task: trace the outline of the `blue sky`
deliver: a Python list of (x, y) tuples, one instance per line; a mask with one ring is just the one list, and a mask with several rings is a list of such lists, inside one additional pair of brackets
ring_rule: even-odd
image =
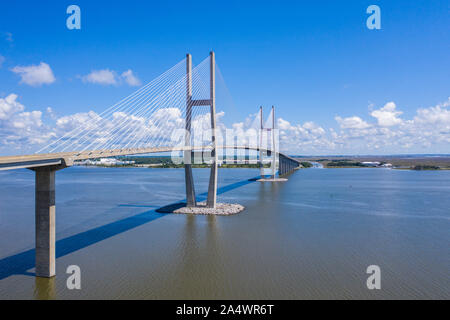
[[(199, 62), (213, 49), (236, 106), (225, 111), (224, 122), (230, 124), (241, 121), (260, 106), (277, 105), (277, 115), (289, 123), (285, 128), (301, 135), (312, 126), (303, 124), (311, 122), (326, 131), (327, 141), (339, 146), (324, 143), (320, 149), (292, 148), (294, 153), (431, 153), (449, 153), (450, 145), (447, 101), (449, 97), (450, 53), (449, 1), (179, 1), (128, 1), (14, 1), (2, 2), (0, 13), (0, 99), (14, 93), (26, 111), (53, 109), (53, 118), (92, 110), (100, 112), (137, 89), (127, 85), (100, 85), (81, 81), (80, 77), (96, 70), (115, 70), (119, 75), (128, 69), (145, 84), (182, 59), (188, 51), (194, 56), (194, 63)], [(383, 141), (370, 145), (364, 139), (353, 142), (360, 134), (375, 135), (384, 132), (384, 139), (395, 139), (381, 129), (411, 134), (415, 130), (422, 130), (423, 121), (399, 128), (415, 118), (419, 109), (434, 108), (424, 116), (437, 113), (440, 137), (439, 143), (405, 144), (401, 149), (391, 144), (375, 147)], [(11, 71), (17, 66), (39, 65), (42, 61), (49, 65), (55, 80), (37, 87), (21, 83), (19, 74)], [(76, 3), (81, 9), (81, 30), (68, 30), (66, 26), (66, 7)], [(366, 7), (376, 3), (381, 9), (381, 30), (369, 30), (366, 26)], [(403, 121), (384, 122), (370, 114), (393, 101), (385, 110)], [(346, 138), (345, 147), (338, 143)], [(331, 129), (338, 133), (334, 139)], [(427, 138), (415, 136), (416, 141)], [(345, 134), (346, 130), (360, 131)]]

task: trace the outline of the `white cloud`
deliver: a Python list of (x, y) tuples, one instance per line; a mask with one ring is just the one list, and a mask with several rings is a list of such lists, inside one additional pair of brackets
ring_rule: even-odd
[(5, 120), (9, 119), (12, 115), (18, 112), (20, 112), (24, 110), (24, 106), (15, 100), (19, 97), (15, 94), (11, 94), (4, 98), (0, 98), (0, 120)]
[(384, 105), (385, 106), (378, 110), (375, 110), (371, 112), (371, 116), (372, 116), (377, 119), (378, 123), (378, 125), (387, 127), (397, 125), (403, 122), (400, 118), (396, 117), (400, 115), (404, 112), (398, 111), (396, 111), (396, 106), (394, 102), (389, 102)]
[(78, 113), (71, 115), (61, 117), (56, 120), (56, 128), (62, 132), (68, 132), (73, 130), (77, 128), (87, 127), (93, 119), (97, 121), (101, 118), (94, 112), (90, 111), (86, 113)]
[(278, 128), (282, 130), (291, 130), (289, 129), (293, 128), (290, 123), (290, 122), (285, 120), (281, 118), (279, 118), (278, 121)]
[(326, 130), (312, 121), (308, 121), (302, 124), (295, 125), (284, 119), (278, 117), (276, 126), (279, 130), (280, 150), (286, 152), (293, 152), (302, 153), (306, 152), (317, 153), (321, 150), (325, 149), (330, 150), (335, 147), (333, 142), (327, 138), (327, 134)]
[(417, 111), (417, 115), (414, 119), (415, 122), (425, 124), (450, 124), (450, 110), (446, 107), (450, 107), (450, 97), (446, 102), (439, 104), (434, 107), (424, 109), (420, 109)]
[[(403, 112), (396, 110), (396, 106), (394, 102), (387, 103), (384, 107), (371, 113), (377, 120), (377, 124), (372, 124), (368, 127), (354, 128), (347, 128), (341, 125), (341, 132), (331, 131), (331, 137), (332, 141), (340, 145), (341, 150), (347, 150), (347, 153), (358, 152), (362, 151), (367, 154), (379, 152), (390, 153), (396, 153), (400, 151), (417, 153), (424, 152), (435, 153), (433, 152), (447, 153), (450, 148), (450, 111), (448, 108), (450, 105), (450, 98), (445, 102), (432, 107), (418, 109), (415, 118), (408, 120), (401, 119), (397, 117)], [(335, 119), (341, 124), (338, 120), (343, 120), (338, 117)]]
[(33, 86), (40, 86), (44, 84), (52, 84), (55, 80), (52, 70), (48, 64), (42, 62), (38, 65), (22, 66), (17, 66), (11, 69), (11, 71), (19, 75), (21, 79), (20, 83), (24, 83)]
[(129, 86), (139, 86), (141, 85), (141, 81), (134, 75), (132, 70), (130, 69), (124, 72), (123, 72), (121, 76)]
[(83, 82), (87, 82), (96, 84), (107, 85), (116, 85), (118, 81), (117, 80), (117, 75), (115, 72), (108, 69), (104, 69), (102, 70), (95, 70), (90, 73), (89, 74), (82, 77)]
[(365, 129), (370, 127), (370, 125), (359, 117), (355, 116), (346, 118), (342, 118), (336, 115), (335, 119), (338, 123), (342, 129)]
[(40, 127), (42, 126), (42, 122), (41, 118), (42, 116), (42, 112), (40, 111), (33, 111), (31, 112), (23, 112), (19, 114), (11, 121), (12, 125), (14, 128), (23, 129), (27, 129), (27, 130), (33, 127)]
[(22, 153), (21, 151), (25, 150), (30, 146), (38, 144), (47, 141), (51, 132), (48, 127), (44, 126), (42, 119), (42, 112), (38, 111), (24, 112), (25, 107), (17, 101), (18, 97), (16, 94), (11, 94), (4, 98), (0, 98), (0, 150), (6, 147), (19, 149), (18, 153)]
[(86, 75), (81, 77), (82, 81), (86, 83), (90, 83), (104, 85), (119, 85), (125, 82), (127, 84), (130, 86), (140, 86), (141, 82), (135, 75), (131, 69), (125, 71), (119, 76), (117, 72), (113, 70), (107, 69), (100, 70), (95, 70), (90, 73)]

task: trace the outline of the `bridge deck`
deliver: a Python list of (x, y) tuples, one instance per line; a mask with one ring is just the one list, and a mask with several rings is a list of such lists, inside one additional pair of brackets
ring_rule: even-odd
[[(72, 166), (74, 161), (119, 156), (167, 152), (193, 150), (207, 150), (212, 148), (208, 146), (198, 147), (164, 147), (148, 148), (126, 149), (102, 150), (97, 150), (77, 152), (67, 152), (40, 154), (13, 156), (4, 156), (0, 157), (0, 170), (8, 170), (24, 168), (31, 168), (43, 166), (57, 165)], [(217, 146), (218, 149), (243, 149), (257, 151), (261, 150), (257, 147), (241, 146)], [(298, 163), (300, 162), (282, 153), (277, 153), (281, 156)], [(266, 152), (271, 150), (261, 148), (262, 151)]]

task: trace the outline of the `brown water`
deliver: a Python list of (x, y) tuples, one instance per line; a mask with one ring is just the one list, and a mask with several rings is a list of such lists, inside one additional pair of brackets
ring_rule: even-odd
[[(179, 169), (103, 168), (71, 168), (57, 172), (57, 277), (51, 280), (34, 278), (34, 183), (32, 171), (0, 171), (0, 298), (109, 299), (224, 299), (379, 298), (450, 298), (450, 240), (450, 171), (423, 172), (376, 169), (308, 169), (294, 172), (287, 182), (265, 183), (248, 181), (259, 173), (254, 169), (220, 169), (219, 201), (241, 203), (247, 208), (239, 215), (218, 217), (159, 214), (154, 209), (184, 199), (184, 173)], [(67, 290), (65, 268), (74, 264), (81, 268), (81, 290)], [(374, 264), (381, 267), (381, 290), (368, 290), (366, 268)], [(209, 171), (202, 169), (194, 171), (198, 194), (206, 191)]]

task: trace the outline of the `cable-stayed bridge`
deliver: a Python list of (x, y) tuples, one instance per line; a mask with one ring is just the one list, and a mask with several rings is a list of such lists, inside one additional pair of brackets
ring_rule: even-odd
[[(273, 107), (268, 120), (263, 122), (262, 107), (249, 128), (231, 132), (217, 123), (216, 104), (226, 110), (227, 91), (225, 83), (215, 61), (215, 56), (212, 51), (209, 56), (193, 69), (191, 55), (187, 55), (183, 60), (149, 83), (99, 114), (92, 112), (84, 115), (80, 118), (73, 118), (64, 134), (54, 134), (53, 139), (34, 154), (0, 157), (0, 170), (8, 170), (26, 168), (35, 171), (36, 177), (35, 197), (36, 241), (36, 276), (51, 277), (55, 275), (55, 173), (81, 160), (133, 155), (168, 152), (178, 155), (182, 154), (185, 171), (186, 195), (187, 206), (197, 206), (192, 167), (195, 163), (193, 154), (197, 151), (206, 152), (210, 155), (210, 176), (206, 206), (212, 208), (216, 207), (217, 191), (218, 153), (229, 156), (229, 151), (237, 150), (256, 153), (262, 176), (264, 176), (264, 157), (271, 157), (271, 178), (284, 175), (299, 167), (300, 162), (279, 151), (277, 131), (275, 127), (275, 111)], [(222, 87), (223, 91), (216, 91), (217, 79)]]

